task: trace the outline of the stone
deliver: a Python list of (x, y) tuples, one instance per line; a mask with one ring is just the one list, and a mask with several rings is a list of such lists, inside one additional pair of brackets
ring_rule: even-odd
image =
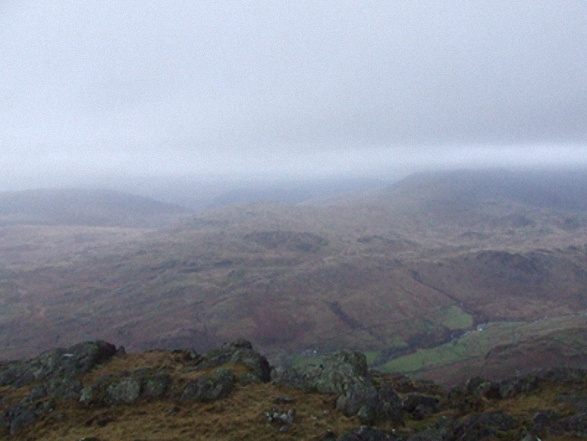
[(8, 363), (0, 371), (0, 386), (10, 385), (15, 387), (19, 387), (29, 384), (34, 381), (40, 381), (60, 377), (76, 377), (89, 371), (97, 365), (110, 359), (117, 353), (116, 346), (103, 341), (81, 343), (66, 349), (61, 348), (48, 351), (28, 361)]
[(27, 425), (35, 423), (38, 419), (38, 415), (33, 409), (19, 405), (11, 407), (4, 412), (3, 417), (5, 425), (9, 427), (9, 431), (12, 436), (19, 431), (23, 427)]
[(106, 394), (106, 402), (111, 405), (126, 404), (132, 403), (140, 397), (142, 385), (140, 379), (131, 377), (118, 382), (113, 382), (108, 386)]
[(362, 423), (371, 424), (378, 420), (392, 421), (398, 423), (403, 423), (403, 417), (401, 413), (401, 402), (391, 387), (384, 385), (378, 390), (369, 376), (365, 354), (357, 352), (340, 351), (325, 359), (321, 365), (298, 368), (291, 367), (276, 369), (272, 372), (272, 378), (275, 383), (290, 387), (300, 388), (309, 392), (332, 393), (337, 395), (336, 408), (348, 416), (358, 415)]
[(171, 384), (171, 379), (169, 375), (165, 374), (160, 374), (158, 375), (150, 376), (145, 379), (142, 392), (142, 396), (149, 398), (158, 398), (165, 395), (167, 391)]
[(243, 364), (251, 369), (251, 372), (257, 377), (259, 381), (266, 382), (270, 381), (271, 371), (269, 364), (266, 358), (257, 352), (253, 350), (252, 345), (249, 341), (242, 339), (238, 339), (230, 343), (223, 344), (218, 350), (212, 351), (198, 360), (197, 365), (198, 369), (205, 369), (217, 367), (227, 364)]
[(182, 391), (180, 398), (180, 401), (189, 401), (191, 400), (204, 402), (211, 401), (227, 397), (233, 389), (236, 379), (235, 375), (231, 371), (224, 369), (217, 369), (212, 377), (201, 377), (188, 383)]

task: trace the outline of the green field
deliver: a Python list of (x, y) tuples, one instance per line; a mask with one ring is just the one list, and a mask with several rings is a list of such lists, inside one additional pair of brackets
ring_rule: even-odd
[(462, 337), (445, 344), (429, 349), (421, 349), (411, 354), (396, 358), (376, 367), (385, 372), (399, 372), (407, 374), (414, 374), (452, 365), (461, 362), (483, 357), (493, 348), (503, 345), (518, 343), (533, 338), (551, 335), (556, 339), (559, 332), (563, 339), (566, 331), (587, 325), (587, 316), (577, 315), (545, 319), (529, 323), (523, 322), (509, 322), (491, 323), (480, 326), (477, 330), (468, 332)]

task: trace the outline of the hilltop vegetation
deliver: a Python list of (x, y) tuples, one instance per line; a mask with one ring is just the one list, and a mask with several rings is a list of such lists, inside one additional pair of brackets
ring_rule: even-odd
[(72, 439), (102, 441), (125, 439), (152, 440), (214, 439), (221, 440), (315, 440), (360, 441), (405, 440), (409, 441), (533, 440), (541, 438), (571, 440), (584, 438), (587, 406), (587, 371), (578, 369), (547, 370), (492, 382), (478, 377), (471, 378), (463, 385), (447, 390), (429, 382), (415, 381), (398, 374), (393, 375), (367, 369), (366, 357), (358, 352), (339, 351), (318, 364), (295, 368), (270, 368), (266, 358), (254, 350), (249, 342), (240, 339), (204, 354), (189, 350), (164, 351), (154, 350), (131, 354), (104, 341), (80, 343), (67, 349), (53, 349), (34, 359), (0, 365), (0, 387), (1, 401), (0, 438), (19, 440), (38, 439), (51, 440)]

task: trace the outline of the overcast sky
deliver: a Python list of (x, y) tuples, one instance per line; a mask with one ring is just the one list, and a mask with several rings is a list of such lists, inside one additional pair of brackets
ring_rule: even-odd
[(0, 188), (65, 182), (71, 178), (124, 174), (136, 176), (183, 174), (202, 176), (325, 175), (348, 172), (378, 174), (399, 167), (531, 162), (536, 164), (587, 163), (587, 1), (415, 1), (302, 1), (249, 1), (1, 0), (0, 5)]

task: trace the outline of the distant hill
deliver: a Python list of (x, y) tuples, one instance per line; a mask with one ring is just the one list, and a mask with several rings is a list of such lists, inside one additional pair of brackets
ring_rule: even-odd
[(455, 208), (473, 208), (488, 201), (507, 201), (537, 207), (566, 210), (587, 210), (587, 170), (562, 170), (518, 171), (487, 169), (478, 170), (461, 170), (441, 172), (431, 172), (414, 174), (388, 187), (379, 194), (380, 201), (385, 200), (393, 204), (418, 204), (420, 209), (435, 209), (443, 206)]
[(0, 192), (0, 225), (73, 225), (117, 227), (140, 227), (145, 228), (162, 227), (173, 223), (189, 215), (189, 211), (181, 206), (157, 201), (152, 199), (110, 190), (76, 189), (41, 189), (15, 192)]
[[(542, 341), (583, 341), (587, 321), (587, 221), (584, 173), (479, 171), (416, 174), (386, 188), (313, 204), (293, 205), (263, 202), (228, 206), (202, 212), (183, 223), (122, 242), (115, 236), (84, 243), (90, 232), (79, 232), (80, 243), (63, 244), (67, 233), (22, 227), (20, 243), (14, 228), (0, 229), (0, 348), (4, 359), (30, 356), (47, 347), (71, 344), (79, 338), (106, 339), (134, 351), (157, 347), (169, 349), (189, 346), (200, 352), (240, 335), (253, 341), (277, 363), (294, 363), (344, 347), (367, 351), (373, 365), (451, 383), (482, 368), (498, 377), (495, 360), (516, 355), (515, 363), (501, 362), (505, 369), (532, 370)], [(578, 343), (576, 352), (561, 350), (557, 363), (570, 365), (587, 357)], [(57, 249), (70, 251), (60, 259)], [(436, 376), (442, 370), (456, 374)]]

